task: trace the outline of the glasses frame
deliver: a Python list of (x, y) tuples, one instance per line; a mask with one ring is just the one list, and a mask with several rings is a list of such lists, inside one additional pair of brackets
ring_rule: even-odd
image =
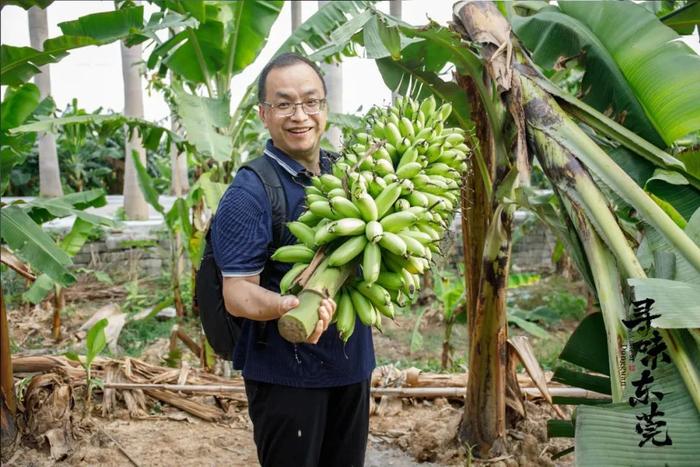
[[(316, 115), (322, 112), (326, 108), (327, 102), (327, 98), (321, 98), (319, 99), (311, 99), (302, 102), (290, 103), (292, 107), (289, 112), (285, 114), (280, 114), (281, 110), (277, 107), (281, 104), (274, 104), (264, 101), (260, 104), (267, 106), (272, 109), (275, 114), (280, 117), (290, 117), (296, 114), (297, 106), (301, 106), (302, 111), (307, 115)], [(304, 108), (304, 104), (305, 104), (310, 100), (314, 100), (319, 102), (319, 110), (315, 112), (309, 112)]]

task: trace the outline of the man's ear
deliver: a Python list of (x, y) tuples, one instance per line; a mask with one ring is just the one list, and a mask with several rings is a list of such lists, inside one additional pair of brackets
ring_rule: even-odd
[(258, 115), (264, 126), (267, 130), (268, 126), (266, 120), (266, 115), (267, 117), (265, 106), (261, 104), (259, 104), (258, 109)]

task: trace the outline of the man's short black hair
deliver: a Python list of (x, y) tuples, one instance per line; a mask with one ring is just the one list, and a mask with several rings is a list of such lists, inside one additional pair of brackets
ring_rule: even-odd
[(268, 75), (271, 70), (291, 66), (300, 63), (306, 64), (312, 68), (318, 76), (323, 85), (324, 97), (327, 96), (327, 89), (325, 80), (319, 69), (314, 62), (303, 56), (293, 53), (284, 53), (274, 58), (267, 64), (265, 66), (259, 76), (258, 83), (258, 99), (260, 103), (265, 102), (266, 92), (266, 80)]

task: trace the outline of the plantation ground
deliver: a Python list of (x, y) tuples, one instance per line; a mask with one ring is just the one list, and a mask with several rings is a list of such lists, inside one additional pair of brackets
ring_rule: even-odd
[[(123, 447), (141, 466), (178, 464), (247, 466), (257, 464), (251, 425), (244, 405), (230, 408), (231, 421), (223, 424), (205, 422), (169, 406), (156, 404), (144, 420), (131, 420), (123, 406), (110, 420), (94, 415), (89, 422), (81, 422), (73, 452), (62, 465), (131, 465), (115, 443)], [(367, 466), (464, 465), (469, 454), (453, 440), (463, 408), (459, 400), (378, 399), (373, 409), (367, 459)], [(63, 324), (63, 339), (56, 347), (50, 337), (52, 309), (48, 304), (38, 307), (13, 303), (8, 312), (14, 353), (40, 355), (82, 349), (76, 330), (99, 308), (109, 303), (122, 303), (122, 308), (135, 313), (163, 292), (164, 284), (155, 281), (106, 284), (97, 282), (92, 276), (82, 276), (78, 286), (70, 289)], [(378, 365), (392, 364), (400, 368), (415, 366), (427, 371), (439, 372), (444, 328), (438, 303), (428, 292), (422, 305), (429, 307), (418, 327), (413, 326), (420, 307), (399, 316), (396, 323), (387, 323), (383, 335), (374, 335)], [(536, 353), (545, 368), (550, 367), (576, 322), (571, 315), (581, 313), (580, 285), (575, 284), (563, 289), (563, 281), (553, 278), (529, 287), (512, 290), (511, 306), (533, 309), (547, 305), (563, 318), (542, 324), (549, 333), (547, 338), (531, 338)], [(541, 403), (527, 402), (528, 418), (508, 432), (510, 451), (508, 456), (492, 460), (489, 465), (571, 465), (573, 454), (554, 462), (549, 459), (551, 455), (573, 444), (571, 440), (546, 440), (546, 421), (553, 416), (550, 408)], [(126, 324), (119, 341), (120, 352), (160, 365), (164, 364), (168, 349), (168, 335), (173, 322), (152, 321)], [(46, 448), (25, 443), (6, 465), (23, 466), (55, 465)], [(456, 324), (452, 341), (455, 351), (449, 370), (459, 372), (464, 365), (465, 325)], [(196, 367), (199, 361), (188, 351), (183, 349), (182, 357)], [(74, 413), (74, 424), (80, 419), (82, 401), (78, 400)], [(421, 334), (422, 347), (415, 344), (416, 330)], [(194, 336), (195, 321), (184, 326)], [(551, 296), (567, 294), (554, 305)], [(522, 334), (522, 329), (511, 327), (511, 334)], [(415, 347), (411, 353), (411, 338)]]

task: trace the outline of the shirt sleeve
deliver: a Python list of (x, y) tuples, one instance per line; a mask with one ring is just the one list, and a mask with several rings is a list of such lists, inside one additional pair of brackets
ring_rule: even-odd
[(261, 273), (268, 258), (268, 248), (272, 238), (271, 214), (265, 191), (255, 174), (247, 170), (240, 170), (234, 181), (220, 201), (212, 227), (212, 244), (215, 260), (224, 277), (240, 277), (253, 276)]

